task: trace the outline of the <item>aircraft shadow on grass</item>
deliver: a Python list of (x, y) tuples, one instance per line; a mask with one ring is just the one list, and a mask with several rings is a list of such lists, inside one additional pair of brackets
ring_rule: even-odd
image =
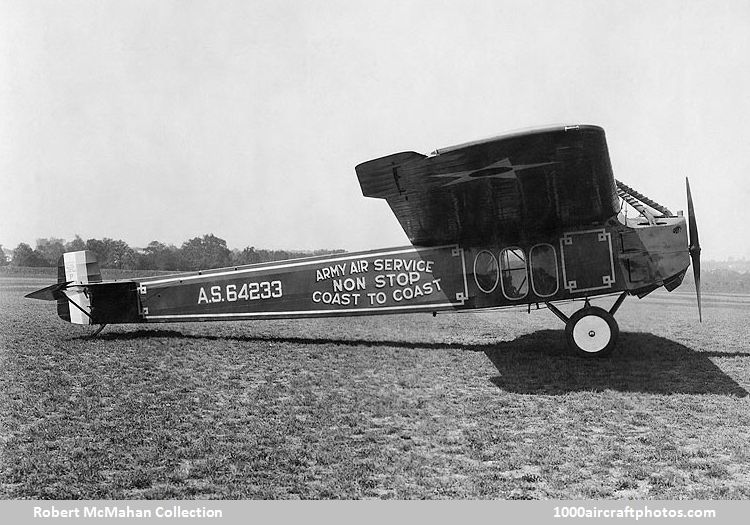
[(138, 330), (131, 332), (108, 333), (98, 337), (104, 340), (126, 340), (156, 338), (191, 339), (213, 341), (226, 340), (313, 345), (330, 345), (401, 348), (408, 349), (481, 351), (485, 353), (500, 374), (489, 379), (493, 384), (506, 391), (527, 394), (557, 395), (580, 391), (600, 391), (609, 390), (658, 394), (713, 394), (743, 397), (750, 395), (746, 390), (711, 361), (710, 357), (729, 358), (749, 358), (750, 352), (699, 352), (665, 338), (646, 333), (622, 332), (618, 341), (618, 347), (611, 357), (586, 359), (572, 355), (566, 346), (564, 333), (559, 330), (542, 330), (521, 336), (511, 341), (475, 344), (452, 344), (448, 343), (304, 337), (251, 336), (186, 334), (173, 330)]
[(578, 391), (598, 391), (609, 390), (658, 394), (713, 394), (746, 397), (748, 392), (711, 361), (710, 357), (748, 358), (750, 353), (710, 352), (698, 352), (672, 340), (646, 333), (625, 332), (620, 334), (617, 348), (610, 358), (579, 358), (570, 354), (565, 345), (563, 332), (552, 330), (542, 330), (510, 341), (496, 344), (485, 352), (500, 374), (490, 380), (499, 387), (510, 392), (533, 394), (562, 394)]

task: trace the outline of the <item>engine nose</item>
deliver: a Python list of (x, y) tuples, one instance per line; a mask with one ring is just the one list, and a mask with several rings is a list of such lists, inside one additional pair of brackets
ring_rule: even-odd
[(660, 218), (656, 226), (652, 226), (653, 236), (646, 245), (646, 249), (653, 255), (657, 265), (656, 279), (662, 281), (670, 292), (682, 282), (682, 278), (690, 264), (690, 258), (688, 240), (688, 228), (685, 218), (679, 216), (672, 218)]
[(650, 289), (664, 285), (670, 291), (679, 286), (686, 271), (690, 264), (688, 241), (688, 226), (685, 218), (681, 216), (675, 217), (659, 217), (655, 224), (641, 223), (633, 225), (623, 235), (623, 253), (622, 257), (627, 273), (629, 286), (634, 290)]

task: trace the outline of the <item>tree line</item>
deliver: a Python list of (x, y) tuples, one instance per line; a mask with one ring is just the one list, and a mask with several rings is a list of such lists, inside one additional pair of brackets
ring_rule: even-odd
[(58, 238), (45, 238), (36, 240), (36, 249), (25, 243), (20, 243), (13, 251), (9, 261), (0, 244), (0, 266), (8, 265), (30, 267), (40, 267), (57, 266), (58, 260), (63, 253), (71, 251), (90, 250), (94, 252), (101, 268), (133, 270), (153, 270), (186, 271), (234, 266), (320, 255), (343, 253), (345, 250), (329, 250), (299, 251), (258, 249), (250, 246), (240, 250), (230, 250), (227, 246), (226, 241), (212, 234), (208, 234), (185, 241), (180, 247), (155, 241), (150, 242), (146, 248), (139, 250), (131, 248), (125, 241), (107, 238), (83, 240), (78, 234), (70, 243)]

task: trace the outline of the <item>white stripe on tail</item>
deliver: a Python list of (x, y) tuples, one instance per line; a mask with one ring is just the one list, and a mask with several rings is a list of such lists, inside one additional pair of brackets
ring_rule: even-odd
[[(75, 287), (74, 285), (101, 282), (102, 278), (96, 256), (93, 251), (86, 250), (82, 251), (64, 253), (58, 263), (58, 282), (71, 282), (71, 287), (63, 291), (70, 301), (58, 301), (58, 313), (60, 317), (73, 323), (87, 325), (92, 324), (91, 318), (83, 312), (91, 313), (91, 305), (88, 290)], [(70, 303), (71, 300), (81, 308), (78, 308)]]

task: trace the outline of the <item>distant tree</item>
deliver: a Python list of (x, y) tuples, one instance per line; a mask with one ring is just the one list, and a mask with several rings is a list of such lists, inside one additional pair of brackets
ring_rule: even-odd
[(6, 256), (3, 248), (1, 244), (0, 245), (0, 266), (6, 266), (10, 263), (9, 262)]
[(172, 245), (166, 245), (158, 241), (153, 241), (145, 248), (143, 253), (138, 255), (138, 261), (137, 265), (139, 269), (168, 270), (181, 270), (178, 249)]
[(74, 239), (65, 245), (65, 251), (80, 251), (86, 249), (86, 243), (80, 236), (76, 234)]
[(59, 259), (65, 251), (65, 243), (64, 239), (52, 238), (42, 238), (36, 240), (36, 251), (42, 255), (49, 264), (51, 266), (56, 266)]
[(323, 255), (341, 254), (346, 253), (346, 250), (342, 249), (335, 249), (331, 250), (325, 249), (317, 249), (312, 252), (312, 255), (316, 256)]
[(136, 269), (136, 255), (134, 250), (125, 242), (121, 240), (114, 240), (105, 238), (104, 240), (107, 246), (107, 266), (105, 267), (131, 270)]
[(95, 254), (100, 267), (104, 267), (104, 264), (107, 258), (107, 251), (106, 244), (102, 240), (94, 239), (88, 239), (85, 243), (85, 249), (91, 251)]
[(95, 239), (87, 239), (85, 248), (94, 252), (101, 268), (135, 269), (137, 266), (136, 255), (133, 249), (128, 246), (124, 241), (105, 238), (101, 240)]
[(263, 249), (256, 249), (253, 247), (246, 247), (243, 251), (234, 250), (232, 253), (232, 265), (238, 265), (251, 264), (301, 258), (305, 257), (345, 253), (345, 250), (329, 250), (321, 249), (310, 252), (306, 251), (271, 250)]
[(179, 250), (180, 264), (183, 268), (193, 270), (215, 268), (227, 266), (231, 265), (231, 252), (226, 245), (226, 241), (211, 234), (202, 237), (197, 237), (185, 242)]
[(242, 265), (253, 264), (261, 262), (260, 255), (255, 249), (254, 247), (246, 247), (243, 251), (234, 250), (232, 254), (232, 265)]
[(13, 252), (11, 263), (12, 266), (39, 267), (45, 267), (49, 265), (46, 259), (38, 252), (32, 249), (28, 244), (20, 243)]

